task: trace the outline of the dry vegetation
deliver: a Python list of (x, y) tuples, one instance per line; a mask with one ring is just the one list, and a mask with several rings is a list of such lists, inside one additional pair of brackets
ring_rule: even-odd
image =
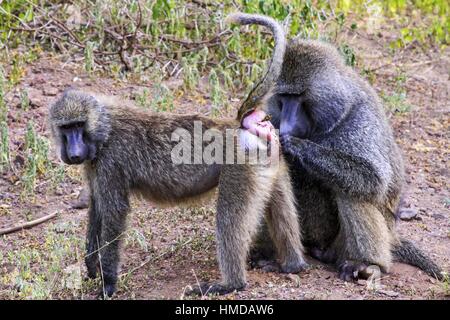
[[(140, 0), (78, 1), (0, 0), (0, 230), (57, 212), (56, 218), (27, 230), (0, 236), (0, 299), (93, 299), (99, 283), (82, 279), (85, 273), (83, 261), (86, 211), (70, 208), (83, 186), (79, 168), (64, 166), (57, 158), (49, 140), (45, 120), (48, 104), (68, 86), (127, 97), (143, 108), (160, 112), (197, 112), (214, 117), (233, 116), (240, 101), (260, 75), (273, 46), (270, 35), (258, 27), (239, 28), (223, 25), (222, 18), (232, 11), (258, 12), (283, 20), (290, 15), (290, 34), (333, 42), (347, 61), (372, 83), (383, 99), (406, 160), (408, 178), (404, 205), (415, 218), (399, 222), (399, 232), (414, 240), (448, 271), (450, 264), (449, 120), (450, 56), (448, 46), (450, 35), (449, 5), (446, 0), (334, 1), (232, 0), (218, 1), (198, 0), (186, 1)], [(181, 298), (187, 284), (219, 276), (215, 256), (214, 231), (214, 204), (196, 209), (159, 209), (135, 199), (128, 230), (123, 236), (125, 251), (117, 298)], [(396, 264), (392, 273), (381, 280), (382, 287), (375, 290), (363, 282), (345, 283), (337, 279), (333, 268), (315, 263), (312, 269), (296, 276), (250, 271), (250, 289), (225, 297), (230, 299), (253, 298), (298, 299), (434, 299), (448, 299), (450, 294), (449, 281), (439, 284), (413, 267)]]

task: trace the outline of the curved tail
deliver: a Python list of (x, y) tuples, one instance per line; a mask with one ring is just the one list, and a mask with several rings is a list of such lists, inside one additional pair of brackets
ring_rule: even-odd
[(444, 278), (441, 268), (435, 263), (419, 249), (411, 242), (404, 239), (400, 239), (400, 242), (396, 245), (393, 246), (392, 252), (396, 261), (401, 262), (415, 266), (419, 268), (428, 274), (442, 281)]
[(267, 71), (261, 81), (253, 88), (240, 108), (238, 114), (238, 118), (242, 119), (244, 115), (253, 110), (258, 104), (262, 102), (265, 97), (270, 91), (280, 74), (287, 43), (286, 36), (283, 26), (278, 22), (270, 17), (256, 14), (247, 14), (238, 12), (230, 14), (226, 17), (225, 22), (231, 23), (235, 23), (243, 25), (255, 24), (265, 26), (269, 28), (273, 34), (275, 42), (275, 45), (272, 57)]

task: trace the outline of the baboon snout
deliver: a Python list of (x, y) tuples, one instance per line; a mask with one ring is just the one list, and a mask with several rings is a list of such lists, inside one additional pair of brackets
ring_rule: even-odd
[(71, 163), (74, 164), (81, 164), (87, 157), (87, 149), (85, 146), (81, 146), (77, 145), (77, 146), (69, 148), (68, 153), (68, 157)]
[(80, 164), (85, 161), (88, 157), (89, 151), (88, 145), (84, 142), (84, 132), (83, 125), (76, 124), (76, 125), (65, 126), (60, 129), (64, 137), (65, 153), (66, 157), (62, 156), (64, 161), (69, 164)]

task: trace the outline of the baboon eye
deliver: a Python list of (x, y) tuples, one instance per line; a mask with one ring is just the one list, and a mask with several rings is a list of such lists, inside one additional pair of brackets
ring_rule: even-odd
[(84, 122), (77, 122), (68, 124), (66, 124), (59, 127), (64, 130), (76, 128), (80, 128), (84, 127)]
[(280, 111), (282, 110), (283, 104), (281, 99), (280, 98), (277, 102), (277, 105)]

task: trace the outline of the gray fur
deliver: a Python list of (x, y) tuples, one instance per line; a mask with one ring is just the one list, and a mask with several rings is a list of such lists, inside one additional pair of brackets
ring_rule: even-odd
[[(334, 262), (339, 266), (341, 278), (347, 279), (349, 274), (360, 271), (362, 266), (377, 265), (384, 271), (388, 272), (393, 259), (415, 265), (434, 276), (441, 277), (439, 268), (428, 258), (410, 243), (399, 239), (395, 231), (395, 215), (404, 181), (403, 160), (380, 101), (372, 87), (353, 70), (347, 66), (335, 48), (324, 42), (293, 39), (287, 45), (281, 70), (272, 72), (280, 74), (266, 104), (259, 104), (272, 118), (272, 122), (276, 128), (280, 127), (280, 108), (277, 102), (280, 94), (297, 94), (310, 113), (312, 125), (308, 137), (282, 136), (281, 140), (292, 178), (304, 243), (316, 257), (328, 262)], [(269, 248), (258, 248), (262, 251), (270, 252)], [(241, 109), (247, 110), (245, 104)]]
[(64, 140), (61, 136), (60, 127), (75, 122), (83, 122), (87, 141), (92, 151), (84, 163), (85, 176), (91, 190), (87, 239), (87, 255), (85, 260), (89, 277), (95, 277), (100, 265), (107, 295), (112, 295), (116, 288), (121, 236), (126, 228), (126, 217), (130, 209), (129, 196), (133, 193), (141, 195), (155, 203), (160, 203), (164, 205), (196, 202), (219, 186), (219, 194), (217, 206), (217, 245), (219, 265), (222, 273), (222, 282), (209, 288), (209, 292), (225, 293), (246, 287), (245, 265), (250, 244), (266, 209), (270, 209), (270, 227), (276, 241), (280, 263), (286, 271), (299, 271), (305, 267), (291, 184), (287, 180), (287, 168), (282, 158), (279, 166), (240, 164), (221, 165), (217, 164), (190, 164), (173, 165), (171, 159), (171, 152), (175, 143), (171, 141), (171, 133), (178, 128), (184, 128), (192, 133), (194, 121), (201, 121), (204, 129), (218, 130), (223, 133), (226, 128), (238, 128), (238, 120), (214, 120), (198, 115), (181, 115), (145, 112), (117, 99), (98, 96), (78, 91), (66, 91), (51, 107), (49, 118), (52, 132), (60, 151), (64, 148)]

